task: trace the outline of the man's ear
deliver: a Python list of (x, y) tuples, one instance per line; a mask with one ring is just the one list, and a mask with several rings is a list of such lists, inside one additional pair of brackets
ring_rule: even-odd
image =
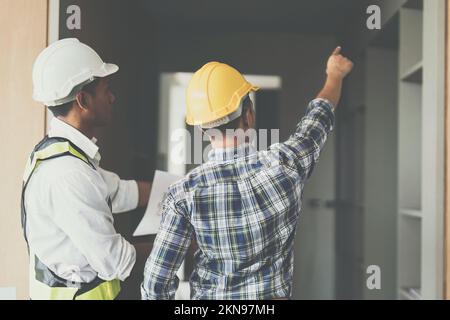
[(244, 122), (244, 124), (243, 122), (245, 128), (252, 128), (254, 124), (254, 120), (253, 107), (254, 106), (250, 105), (246, 108), (243, 118), (242, 116)]
[(80, 91), (76, 96), (76, 100), (79, 106), (84, 109), (88, 109), (88, 104), (87, 100), (88, 98), (86, 93), (82, 91)]

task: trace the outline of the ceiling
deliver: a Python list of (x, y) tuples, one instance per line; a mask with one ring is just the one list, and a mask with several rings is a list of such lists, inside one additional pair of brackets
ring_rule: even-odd
[(364, 0), (139, 0), (141, 9), (149, 15), (159, 30), (163, 30), (215, 32), (219, 31), (282, 32), (332, 34), (340, 31), (354, 14), (365, 14)]

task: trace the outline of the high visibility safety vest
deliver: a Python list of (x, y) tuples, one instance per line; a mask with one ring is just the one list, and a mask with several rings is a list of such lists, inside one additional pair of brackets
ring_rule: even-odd
[[(118, 295), (121, 289), (119, 280), (105, 281), (97, 277), (89, 283), (79, 283), (66, 280), (58, 276), (53, 272), (33, 253), (29, 251), (30, 257), (30, 298), (34, 300), (114, 300)], [(55, 137), (45, 137), (34, 149), (27, 163), (23, 179), (22, 195), (21, 200), (21, 216), (23, 233), (28, 246), (28, 240), (26, 234), (26, 230), (27, 216), (25, 208), (25, 192), (29, 181), (38, 166), (44, 161), (65, 156), (72, 156), (84, 162), (95, 170), (95, 166), (91, 163), (86, 155), (82, 150), (65, 138)]]

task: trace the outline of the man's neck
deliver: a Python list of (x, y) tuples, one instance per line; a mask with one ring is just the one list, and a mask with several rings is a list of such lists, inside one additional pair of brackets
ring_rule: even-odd
[(93, 127), (85, 124), (83, 124), (83, 122), (78, 119), (71, 117), (58, 117), (58, 119), (71, 126), (79, 131), (84, 135), (90, 139), (94, 138), (94, 132)]
[(211, 144), (212, 148), (217, 149), (222, 149), (235, 148), (242, 144), (242, 141), (237, 141), (240, 140), (234, 137), (233, 137), (231, 138), (225, 138), (220, 140), (216, 140), (212, 139), (211, 142)]

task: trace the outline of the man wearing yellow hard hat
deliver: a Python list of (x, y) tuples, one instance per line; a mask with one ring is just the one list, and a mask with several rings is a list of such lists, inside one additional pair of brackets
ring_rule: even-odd
[(190, 279), (191, 299), (268, 299), (291, 298), (293, 278), (293, 253), (294, 237), (301, 204), (303, 188), (334, 125), (334, 111), (340, 99), (343, 80), (353, 67), (353, 63), (341, 55), (339, 46), (329, 58), (327, 66), (327, 79), (323, 88), (315, 99), (310, 102), (305, 115), (299, 122), (295, 131), (287, 141), (270, 146), (266, 151), (253, 151), (246, 139), (240, 140), (231, 132), (239, 129), (246, 131), (254, 127), (255, 117), (249, 93), (258, 89), (246, 81), (238, 71), (226, 64), (215, 62), (208, 63), (195, 73), (189, 85), (187, 93), (187, 123), (220, 132), (223, 135), (211, 135), (212, 150), (209, 155), (209, 161), (193, 170), (182, 180), (171, 186), (163, 208), (163, 215), (159, 233), (155, 240), (152, 252), (147, 261), (141, 290), (143, 299), (173, 299), (178, 285), (177, 271), (194, 236), (198, 245), (195, 255), (195, 267)]

